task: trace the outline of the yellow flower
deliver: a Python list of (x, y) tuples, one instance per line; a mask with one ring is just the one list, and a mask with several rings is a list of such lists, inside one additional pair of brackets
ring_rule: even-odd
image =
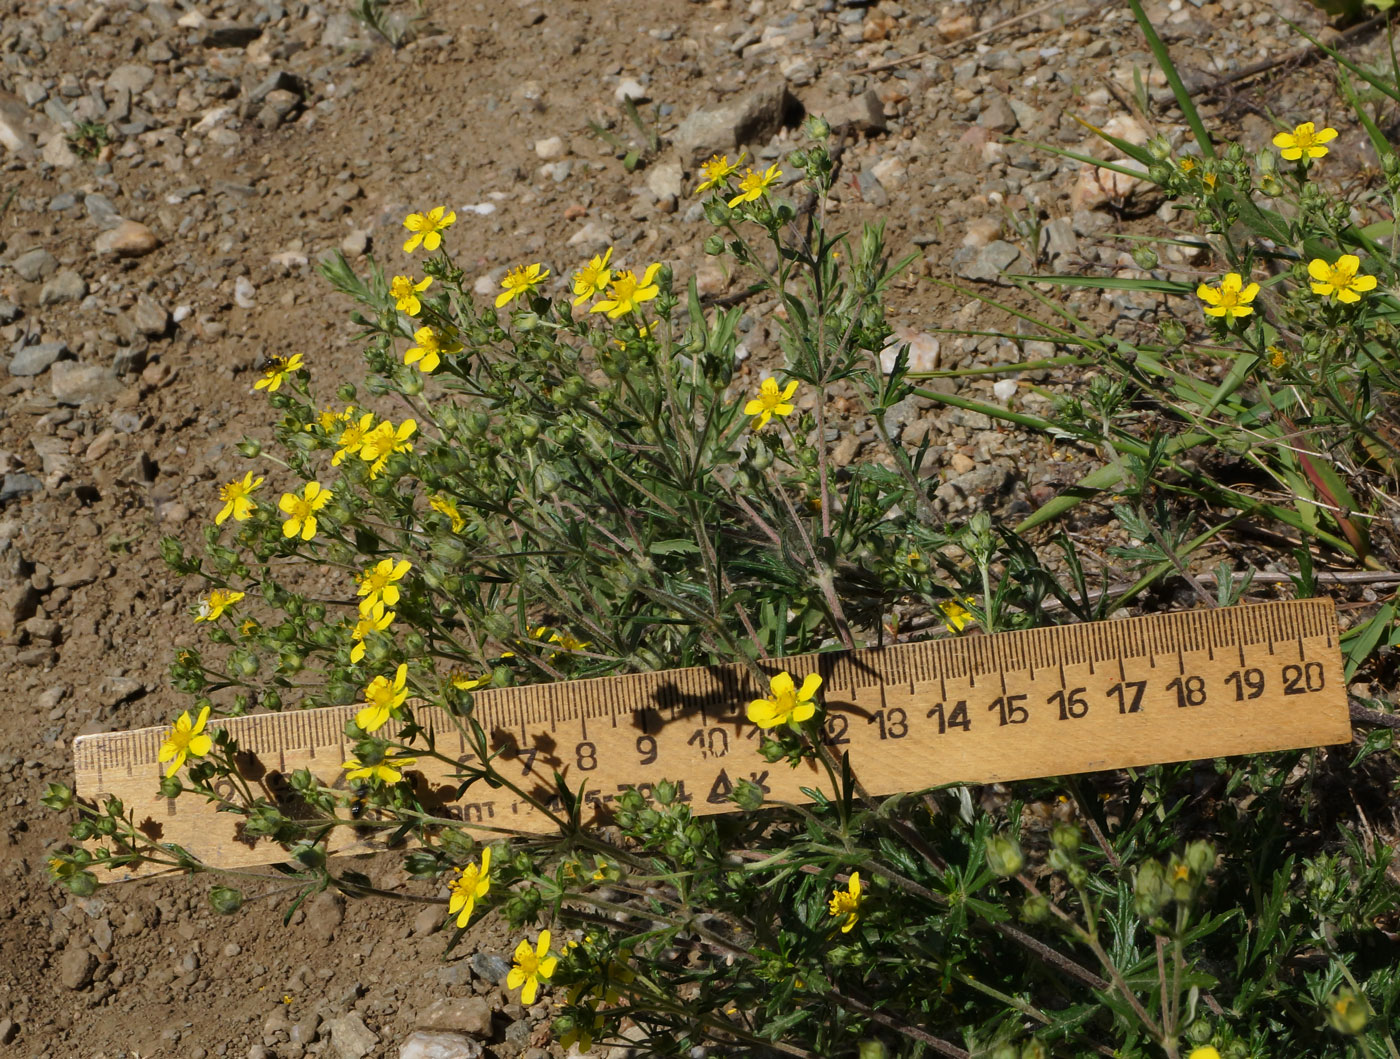
[(612, 276), (611, 270), (607, 267), (613, 250), (611, 245), (602, 256), (595, 255), (584, 268), (573, 274), (572, 281), (573, 292), (577, 295), (572, 304), (576, 306), (601, 293), (608, 285)]
[(414, 333), (414, 342), (418, 344), (405, 352), (405, 365), (417, 364), (420, 370), (430, 375), (439, 366), (441, 355), (461, 353), (463, 346), (457, 339), (456, 331), (450, 328), (439, 330), (430, 326), (424, 326)]
[(472, 678), (465, 670), (454, 670), (449, 677), (452, 686), (458, 690), (465, 691), (471, 690), (486, 683), (488, 678)]
[(521, 988), (520, 1001), (524, 1006), (533, 1005), (537, 996), (540, 983), (552, 977), (559, 959), (548, 955), (550, 938), (550, 931), (544, 930), (540, 933), (537, 949), (532, 949), (528, 939), (521, 939), (514, 954), (514, 964), (507, 977), (507, 989)]
[(389, 750), (378, 764), (363, 766), (357, 757), (352, 757), (342, 764), (342, 768), (347, 770), (346, 780), (377, 779), (386, 784), (398, 783), (403, 777), (401, 771), (417, 763), (417, 758), (399, 756), (397, 751)]
[(1296, 126), (1292, 133), (1280, 132), (1273, 137), (1272, 143), (1280, 149), (1281, 158), (1295, 162), (1305, 156), (1309, 159), (1324, 157), (1329, 149), (1323, 145), (1336, 138), (1339, 133), (1330, 127), (1317, 131), (1314, 122), (1305, 122)]
[(729, 177), (736, 172), (746, 157), (746, 152), (741, 152), (735, 163), (731, 164), (726, 155), (714, 154), (707, 162), (703, 163), (701, 168), (704, 179), (695, 190), (696, 195), (700, 193), (727, 183)]
[(363, 446), (365, 439), (374, 427), (374, 413), (364, 412), (356, 423), (349, 423), (341, 433), (337, 441), (339, 448), (332, 458), (332, 466), (338, 466), (347, 455), (358, 454)]
[(349, 423), (353, 417), (355, 410), (353, 406), (347, 406), (343, 412), (338, 413), (331, 409), (324, 409), (318, 413), (314, 424), (307, 424), (306, 430), (311, 430), (313, 426), (318, 427), (323, 432), (328, 434), (340, 424)]
[(171, 761), (165, 773), (166, 778), (173, 776), (191, 755), (198, 757), (208, 754), (212, 746), (212, 738), (203, 731), (211, 709), (207, 705), (202, 708), (193, 724), (188, 711), (184, 711), (174, 725), (171, 733), (158, 749), (158, 762)]
[(259, 624), (253, 618), (248, 618), (243, 621), (239, 627), (240, 635), (246, 638), (251, 637), (260, 630)]
[(596, 304), (590, 312), (606, 312), (609, 319), (616, 319), (637, 307), (641, 303), (655, 299), (659, 292), (659, 287), (652, 281), (661, 264), (655, 263), (648, 267), (640, 281), (632, 270), (621, 271), (613, 280), (609, 291), (610, 297)]
[(360, 615), (351, 632), (351, 637), (354, 642), (350, 655), (351, 663), (357, 663), (362, 660), (366, 651), (365, 639), (371, 632), (382, 632), (387, 630), (396, 616), (394, 611), (386, 610), (384, 602), (377, 602), (367, 609), (362, 608)]
[(441, 232), (455, 222), (455, 212), (445, 212), (446, 207), (436, 207), (427, 214), (411, 213), (403, 222), (404, 227), (414, 233), (403, 245), (404, 253), (412, 253), (421, 243), (427, 251), (436, 251), (441, 243)]
[(786, 416), (795, 411), (795, 406), (789, 403), (798, 386), (798, 382), (792, 379), (780, 392), (776, 380), (770, 377), (763, 380), (760, 387), (759, 395), (746, 403), (743, 410), (746, 415), (759, 417), (754, 424), (754, 429), (763, 429), (773, 415)]
[(1360, 294), (1374, 289), (1378, 285), (1375, 276), (1359, 274), (1360, 260), (1356, 255), (1344, 254), (1338, 258), (1335, 264), (1330, 266), (1321, 258), (1311, 260), (1307, 269), (1314, 282), (1310, 285), (1313, 292), (1325, 297), (1334, 296), (1343, 303), (1357, 303), (1360, 299)]
[(1213, 173), (1207, 172), (1202, 177), (1202, 182), (1210, 192), (1214, 192), (1217, 182), (1217, 176)]
[(264, 377), (254, 384), (254, 390), (266, 389), (268, 393), (276, 392), (287, 375), (304, 367), (301, 353), (296, 353), (289, 358), (283, 357), (273, 357), (269, 359), (268, 364), (264, 371)]
[(1240, 275), (1232, 272), (1225, 275), (1216, 289), (1203, 284), (1198, 285), (1197, 296), (1205, 305), (1204, 311), (1208, 316), (1222, 317), (1227, 321), (1252, 314), (1254, 310), (1249, 304), (1255, 297), (1260, 289), (1258, 284), (1252, 282), (1245, 286)]
[(287, 538), (299, 536), (305, 541), (311, 540), (315, 535), (317, 528), (316, 512), (322, 509), (334, 497), (331, 491), (314, 481), (306, 484), (301, 497), (291, 493), (284, 493), (279, 501), (279, 509), (288, 516), (283, 525), (283, 535)]
[(407, 697), (406, 680), (407, 664), (400, 663), (392, 680), (382, 675), (375, 677), (364, 691), (368, 704), (358, 711), (355, 718), (356, 725), (365, 732), (374, 732), (388, 721), (392, 713), (401, 706)]
[(1283, 368), (1287, 362), (1287, 354), (1285, 350), (1276, 345), (1270, 345), (1266, 347), (1267, 351), (1270, 355), (1270, 363), (1271, 367), (1277, 370)]
[(454, 502), (449, 498), (437, 496), (430, 500), (430, 508), (450, 518), (452, 532), (460, 533), (465, 525), (465, 521), (458, 510)]
[(754, 201), (767, 195), (768, 189), (783, 176), (776, 164), (771, 166), (761, 175), (752, 169), (748, 169), (739, 184), (740, 193), (728, 202), (728, 206), (732, 208), (743, 202)]
[(1188, 1059), (1221, 1059), (1220, 1054), (1217, 1049), (1212, 1046), (1203, 1046), (1193, 1049), (1189, 1054)]
[(213, 589), (205, 599), (200, 601), (195, 622), (212, 622), (218, 619), (225, 610), (245, 597), (245, 593), (228, 591), (221, 589)]
[(945, 626), (954, 633), (960, 633), (972, 619), (972, 615), (966, 608), (964, 604), (972, 601), (972, 597), (964, 597), (962, 601), (954, 600), (948, 600), (940, 601), (938, 605), (945, 619)]
[(421, 302), (417, 295), (433, 283), (431, 276), (416, 284), (410, 276), (395, 275), (390, 283), (390, 294), (395, 300), (396, 309), (414, 317), (421, 312)]
[(363, 573), (356, 575), (357, 595), (364, 597), (358, 605), (361, 615), (367, 614), (377, 602), (389, 606), (396, 605), (400, 597), (400, 591), (397, 582), (401, 580), (411, 568), (412, 564), (407, 560), (400, 559), (397, 563), (391, 559), (387, 558), (380, 561)]
[(841, 926), (841, 933), (849, 933), (860, 919), (860, 911), (864, 900), (859, 872), (853, 872), (849, 879), (846, 892), (836, 889), (829, 901), (829, 916), (845, 918)]
[(806, 721), (814, 715), (817, 705), (811, 700), (822, 683), (822, 678), (814, 673), (806, 677), (800, 689), (796, 688), (793, 678), (784, 670), (770, 679), (770, 698), (751, 700), (747, 709), (747, 718), (762, 729), (772, 728), (785, 723)]
[(502, 282), (503, 292), (496, 297), (495, 306), (500, 308), (517, 298), (530, 292), (551, 274), (539, 263), (527, 266), (519, 266), (509, 271)]
[(594, 1011), (590, 1023), (581, 1022), (577, 1015), (571, 1027), (560, 1036), (559, 1045), (567, 1051), (576, 1045), (579, 1053), (586, 1054), (590, 1052), (597, 1036), (601, 1035), (605, 1026), (604, 1016)]
[(573, 652), (583, 650), (591, 646), (591, 642), (582, 641), (568, 633), (552, 632), (548, 642), (560, 645), (566, 651)]
[(412, 451), (413, 445), (410, 439), (416, 431), (416, 421), (409, 419), (400, 424), (397, 430), (388, 422), (381, 423), (365, 437), (359, 451), (360, 458), (371, 464), (369, 477), (374, 478), (384, 469), (390, 455)]
[(243, 479), (230, 482), (220, 488), (219, 499), (225, 502), (215, 519), (216, 525), (220, 525), (231, 516), (237, 521), (248, 520), (257, 506), (251, 498), (251, 493), (263, 483), (264, 477), (258, 477), (255, 481), (250, 470)]
[(1177, 163), (1179, 170), (1184, 173), (1189, 173), (1193, 171), (1197, 168), (1197, 163), (1192, 157), (1182, 157)]
[(451, 895), (449, 903), (449, 916), (456, 915), (458, 928), (466, 926), (474, 910), (475, 901), (488, 893), (490, 885), (489, 873), (491, 856), (490, 846), (482, 849), (480, 865), (470, 863), (464, 868), (455, 869), (459, 875), (448, 884)]

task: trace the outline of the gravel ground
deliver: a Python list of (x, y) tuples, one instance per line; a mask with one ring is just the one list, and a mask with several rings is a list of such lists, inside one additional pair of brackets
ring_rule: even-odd
[[(273, 881), (250, 888), (265, 896), (229, 920), (208, 911), (206, 880), (135, 883), (76, 901), (45, 879), (45, 855), (67, 829), (38, 803), (46, 782), (65, 779), (74, 735), (164, 723), (187, 703), (165, 683), (172, 645), (193, 642), (193, 589), (172, 577), (157, 554), (164, 533), (195, 542), (217, 509), (217, 485), (241, 473), (235, 442), (270, 435), (265, 397), (251, 389), (264, 356), (302, 352), (316, 379), (360, 377), (347, 309), (310, 267), (330, 251), (401, 264), (402, 216), (443, 202), (457, 210), (453, 253), (490, 293), (509, 265), (541, 259), (561, 285), (583, 259), (610, 244), (622, 268), (665, 259), (709, 296), (728, 292), (725, 275), (700, 252), (708, 227), (688, 191), (708, 151), (743, 146), (764, 166), (786, 153), (801, 111), (823, 113), (852, 138), (829, 210), (838, 226), (886, 216), (892, 252), (920, 257), (891, 295), (891, 314), (918, 367), (963, 367), (1055, 353), (1047, 344), (936, 335), (935, 328), (1016, 329), (971, 299), (926, 281), (956, 278), (1015, 301), (1000, 272), (1132, 268), (1121, 234), (1167, 230), (1151, 196), (1009, 137), (1099, 152), (1073, 114), (1130, 139), (1180, 134), (1178, 114), (1157, 109), (1158, 126), (1133, 113), (1135, 70), (1156, 100), (1165, 89), (1122, 2), (837, 3), (832, 0), (516, 2), (433, 0), (397, 50), (332, 5), (314, 3), (2, 2), (0, 24), (0, 377), (0, 661), (12, 699), (0, 718), (0, 1056), (471, 1057), (552, 1055), (548, 999), (525, 1011), (502, 986), (511, 941), (490, 917), (446, 959), (441, 908), (319, 897), (281, 926), (286, 893)], [(1367, 161), (1324, 68), (1300, 66), (1267, 83), (1228, 77), (1299, 45), (1284, 18), (1323, 30), (1318, 12), (1300, 2), (1168, 3), (1150, 8), (1193, 86), (1219, 89), (1207, 118), (1258, 148), (1274, 131), (1269, 119), (1326, 121), (1341, 130), (1337, 172)], [(906, 444), (930, 439), (941, 515), (1028, 512), (1086, 472), (1086, 456), (993, 424), (987, 417), (910, 399), (895, 415)], [(666, 143), (646, 169), (630, 174), (587, 126), (597, 120), (626, 135), (622, 97), (633, 97)], [(1042, 372), (995, 392), (989, 379), (941, 386), (1037, 412), (1080, 376)], [(748, 392), (778, 356), (770, 304), (748, 302), (742, 326), (750, 356), (735, 393)], [(1128, 332), (1158, 308), (1154, 300), (1113, 292), (1076, 303), (1098, 326)], [(837, 462), (859, 460), (874, 431), (857, 419), (845, 425)], [(1102, 537), (1101, 516), (1086, 510), (1069, 529)], [(408, 888), (395, 870), (370, 863), (380, 886)]]

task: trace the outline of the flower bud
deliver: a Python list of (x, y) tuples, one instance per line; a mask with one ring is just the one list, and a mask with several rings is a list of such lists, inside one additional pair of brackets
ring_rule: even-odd
[(1146, 144), (1147, 151), (1156, 161), (1164, 161), (1171, 157), (1171, 145), (1164, 136), (1154, 136)]
[(1049, 1053), (1044, 1043), (1037, 1039), (1033, 1039), (1023, 1044), (1020, 1054), (1020, 1059), (1049, 1059)]
[(81, 871), (69, 876), (63, 880), (63, 885), (77, 897), (87, 897), (92, 895), (99, 886), (96, 878), (91, 872)]
[(254, 438), (246, 437), (236, 444), (237, 450), (244, 456), (251, 459), (256, 458), (262, 454), (262, 442)]
[(1215, 866), (1216, 855), (1213, 845), (1206, 841), (1196, 841), (1187, 845), (1184, 855), (1185, 861), (1196, 875), (1203, 877), (1209, 873)]
[(1018, 1059), (1019, 1054), (1018, 1050), (1014, 1044), (1010, 1042), (1004, 1042), (994, 1047), (989, 1054), (989, 1059)]
[(1037, 924), (1046, 921), (1050, 914), (1050, 902), (1044, 895), (1034, 894), (1026, 898), (1022, 905), (1021, 912), (1021, 919), (1028, 924)]
[(828, 121), (820, 115), (809, 115), (803, 124), (803, 130), (808, 137), (817, 141), (824, 141), (831, 135), (831, 127)]
[(1014, 837), (1004, 834), (988, 837), (986, 841), (986, 858), (989, 869), (995, 874), (1004, 878), (1014, 876), (1020, 872), (1025, 862), (1024, 855), (1019, 843)]
[(1160, 862), (1150, 859), (1139, 866), (1135, 875), (1134, 890), (1134, 906), (1137, 913), (1142, 919), (1150, 919), (1159, 914), (1172, 899), (1171, 889), (1166, 880), (1166, 873)]
[(168, 800), (178, 797), (182, 790), (183, 786), (181, 781), (178, 776), (171, 776), (162, 778), (159, 785), (160, 796)]
[(1159, 325), (1159, 332), (1164, 345), (1170, 348), (1179, 347), (1184, 341), (1186, 337), (1186, 330), (1183, 324), (1178, 320), (1169, 318)]
[(241, 891), (230, 887), (217, 886), (212, 888), (209, 894), (210, 905), (217, 914), (228, 915), (235, 913), (241, 908), (244, 898)]
[(1131, 253), (1132, 259), (1139, 268), (1145, 271), (1149, 271), (1158, 267), (1159, 261), (1158, 255), (1151, 247), (1144, 245), (1138, 245)]
[(1055, 824), (1051, 834), (1051, 842), (1054, 847), (1067, 853), (1076, 852), (1080, 847), (1082, 839), (1082, 833), (1076, 825), (1066, 822)]
[(51, 809), (58, 811), (65, 811), (72, 806), (74, 799), (74, 793), (71, 788), (59, 783), (48, 783), (46, 792), (41, 799), (42, 803)]

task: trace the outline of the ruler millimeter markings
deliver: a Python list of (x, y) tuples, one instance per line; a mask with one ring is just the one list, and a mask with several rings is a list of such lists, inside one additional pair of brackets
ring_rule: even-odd
[[(854, 773), (871, 795), (887, 795), (956, 782), (987, 783), (1348, 742), (1350, 725), (1334, 605), (1329, 598), (1239, 606), (767, 660), (759, 664), (770, 675), (786, 669), (798, 684), (811, 672), (822, 675), (823, 741), (836, 756), (848, 753)], [(761, 734), (746, 718), (747, 703), (770, 691), (745, 665), (730, 664), (474, 691), (473, 714), (489, 737), (497, 769), (543, 801), (554, 799), (553, 772), (586, 794), (585, 821), (605, 822), (609, 805), (628, 787), (648, 793), (663, 779), (678, 785), (680, 797), (696, 814), (735, 811), (730, 795), (741, 779), (759, 785), (771, 801), (804, 802), (803, 788), (821, 788), (827, 777), (817, 764), (769, 764), (758, 752)], [(168, 726), (79, 737), (74, 745), (77, 792), (86, 799), (118, 795), (157, 841), (180, 843), (211, 866), (235, 867), (285, 860), (280, 846), (240, 835), (238, 814), (220, 813), (199, 797), (160, 798), (158, 750)], [(359, 707), (348, 706), (211, 720), (210, 727), (226, 727), (250, 761), (250, 775), (274, 790), (296, 769), (308, 769), (326, 786), (346, 788), (341, 765), (354, 750), (342, 729)], [(506, 790), (480, 783), (435, 810), (482, 834), (544, 832), (553, 826), (546, 814)], [(416, 722), (434, 733), (438, 748), (468, 766), (481, 764), (443, 710), (418, 703)], [(421, 799), (453, 793), (459, 781), (446, 763), (422, 759), (407, 775)], [(384, 848), (380, 833), (345, 827), (331, 832), (331, 852), (371, 852)]]

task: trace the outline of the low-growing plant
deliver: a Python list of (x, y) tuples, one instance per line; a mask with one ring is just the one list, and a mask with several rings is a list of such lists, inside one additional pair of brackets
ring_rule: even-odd
[[(1375, 552), (1362, 515), (1379, 506), (1394, 456), (1378, 407), (1395, 395), (1393, 231), (1366, 227), (1314, 177), (1329, 138), (1314, 126), (1288, 125), (1276, 154), (1217, 147), (1182, 92), (1198, 153), (1115, 141), (1210, 239), (1224, 266), (1195, 284), (1159, 275), (1155, 251), (1138, 255), (1139, 277), (1078, 278), (1076, 284), (1194, 299), (1200, 324), (1169, 318), (1152, 340), (1098, 332), (1023, 277), (1046, 318), (1000, 304), (1055, 344), (1097, 374), (1045, 417), (916, 386), (903, 349), (887, 372), (885, 298), (895, 274), (878, 224), (850, 238), (829, 231), (824, 207), (836, 173), (824, 121), (785, 162), (757, 170), (714, 156), (697, 188), (714, 231), (704, 249), (744, 270), (780, 330), (783, 368), (738, 390), (742, 308), (705, 310), (696, 287), (663, 264), (598, 254), (571, 275), (572, 296), (548, 297), (553, 268), (541, 261), (511, 268), (493, 305), (478, 303), (451, 253), (452, 212), (410, 214), (405, 254), (429, 253), (405, 276), (329, 260), (322, 274), (356, 303), (369, 377), (318, 395), (318, 365), (299, 354), (273, 362), (258, 383), (278, 417), (275, 447), (241, 444), (256, 467), (224, 484), (202, 557), (166, 540), (167, 562), (208, 589), (195, 615), (210, 647), (180, 649), (171, 676), (193, 700), (164, 743), (164, 797), (203, 798), (285, 847), (300, 898), (332, 886), (358, 897), (377, 892), (368, 877), (324, 855), (328, 834), (352, 826), (411, 839), (402, 862), (461, 935), (482, 915), (499, 914), (521, 935), (507, 983), (529, 1005), (551, 987), (562, 1045), (624, 1040), (659, 1055), (711, 1045), (742, 1054), (1165, 1057), (1392, 1056), (1400, 988), (1392, 941), (1400, 925), (1392, 850), (1372, 832), (1344, 829), (1337, 784), (1381, 792), (1396, 779), (1388, 729), (1356, 754), (1299, 751), (973, 790), (962, 786), (873, 800), (824, 736), (819, 683), (777, 675), (747, 710), (773, 763), (815, 761), (826, 778), (805, 806), (771, 804), (755, 783), (736, 783), (730, 816), (698, 817), (676, 783), (620, 791), (610, 828), (582, 827), (583, 787), (557, 772), (545, 793), (473, 718), (474, 689), (736, 661), (764, 675), (785, 655), (882, 644), (901, 626), (956, 636), (1104, 617), (1169, 574), (1194, 585), (1209, 606), (1237, 601), (1249, 584), (1222, 568), (1211, 594), (1192, 570), (1197, 550), (1246, 523), (1299, 536), (1299, 591), (1313, 591), (1311, 546), (1363, 562)], [(911, 395), (988, 414), (1095, 452), (1102, 467), (1014, 528), (985, 514), (952, 526), (935, 518), (927, 446), (895, 441), (888, 413)], [(355, 703), (343, 785), (294, 773), (295, 817), (241, 777), (237, 744), (213, 715)], [(145, 836), (122, 804), (79, 805), (78, 846), (53, 858), (52, 874), (76, 893), (91, 892), (104, 869), (146, 861), (198, 872), (207, 866)], [(409, 780), (415, 763), (431, 756), (456, 768), (461, 787), (502, 786), (557, 822), (552, 834), (512, 838), (442, 817)], [(1101, 589), (1071, 536), (1039, 528), (1091, 497), (1112, 498), (1134, 584)], [(838, 467), (836, 394), (868, 421), (878, 457)], [(416, 702), (444, 707), (475, 759), (463, 767), (416, 720)], [(1392, 636), (1393, 605), (1351, 633), (1352, 673)], [(1228, 484), (1201, 453), (1254, 469), (1256, 487)], [(220, 912), (238, 909), (241, 892), (223, 885), (210, 894)], [(1384, 154), (1387, 194), (1400, 195), (1400, 166)], [(49, 804), (72, 807), (72, 792), (55, 786)], [(795, 206), (782, 165), (801, 175)]]

